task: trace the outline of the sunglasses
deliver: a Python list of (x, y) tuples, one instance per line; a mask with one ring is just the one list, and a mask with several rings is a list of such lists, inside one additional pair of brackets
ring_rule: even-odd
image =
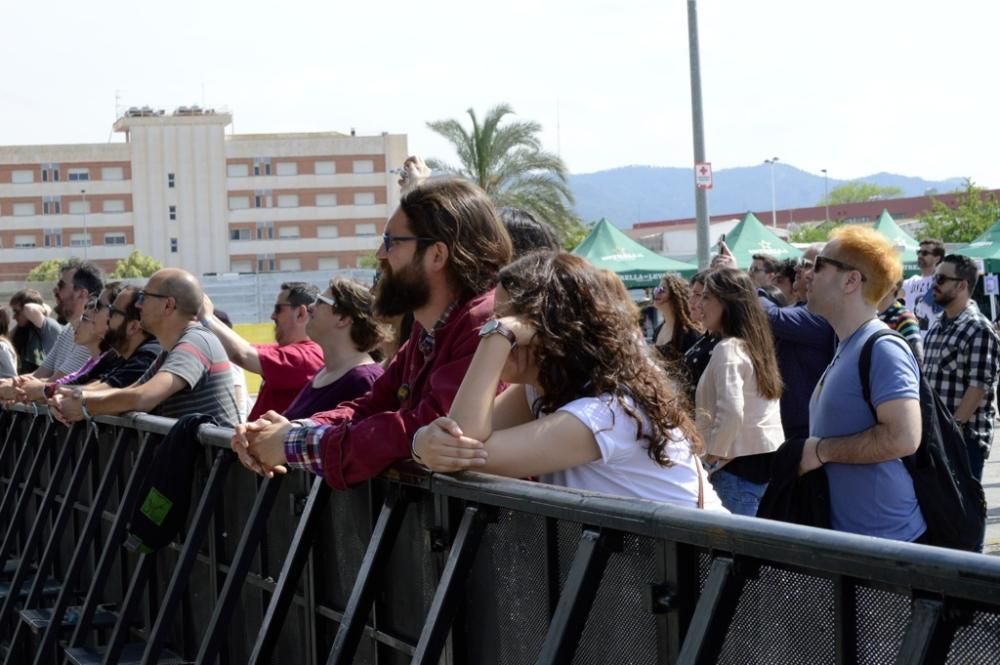
[(948, 276), (941, 274), (935, 274), (933, 280), (936, 285), (942, 285), (946, 282), (951, 281), (964, 281), (961, 277), (954, 277)]
[(654, 297), (661, 295), (666, 292), (666, 291), (665, 287), (661, 286), (657, 286), (653, 289), (652, 293)]
[(933, 256), (935, 252), (928, 250), (920, 250), (916, 253), (920, 256)]
[(147, 297), (152, 297), (162, 299), (167, 299), (172, 296), (141, 290), (136, 293), (135, 300), (135, 305), (142, 305)]
[(322, 294), (317, 294), (316, 298), (317, 302), (323, 303), (328, 305), (332, 308), (337, 308), (337, 302), (334, 298), (326, 296)]
[(434, 240), (434, 238), (423, 236), (408, 236), (402, 235), (394, 236), (384, 232), (383, 237), (383, 248), (386, 253), (390, 251), (394, 243), (409, 241), (422, 241), (429, 242)]
[(814, 268), (816, 273), (820, 273), (825, 265), (829, 265), (841, 271), (857, 271), (861, 277), (862, 282), (868, 281), (867, 280), (866, 276), (857, 268), (841, 261), (823, 256), (816, 256), (814, 263)]
[(283, 307), (292, 307), (291, 303), (274, 303), (273, 314), (275, 315), (279, 315)]

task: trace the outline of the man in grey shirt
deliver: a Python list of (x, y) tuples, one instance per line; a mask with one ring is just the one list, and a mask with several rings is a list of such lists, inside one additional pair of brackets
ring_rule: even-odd
[(56, 310), (66, 318), (69, 325), (64, 327), (39, 368), (31, 373), (0, 382), (0, 398), (27, 401), (44, 401), (44, 387), (48, 380), (53, 380), (77, 371), (90, 359), (90, 352), (85, 346), (77, 345), (74, 340), (75, 328), (79, 323), (86, 305), (90, 300), (98, 298), (103, 288), (102, 273), (94, 263), (71, 260), (61, 265), (61, 278), (54, 292), (57, 300)]
[(235, 425), (239, 419), (229, 360), (219, 340), (196, 320), (203, 301), (203, 292), (196, 279), (186, 271), (170, 268), (158, 271), (149, 280), (145, 288), (137, 293), (135, 303), (141, 313), (140, 320), (143, 328), (154, 335), (165, 350), (141, 379), (131, 386), (119, 389), (89, 389), (85, 387), (63, 387), (51, 403), (66, 422), (75, 422), (93, 415), (116, 415), (131, 411), (142, 411), (173, 418), (190, 413), (204, 413), (214, 416), (221, 425)]

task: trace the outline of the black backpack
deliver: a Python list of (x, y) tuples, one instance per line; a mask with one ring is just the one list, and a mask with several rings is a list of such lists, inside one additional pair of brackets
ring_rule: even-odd
[[(927, 535), (929, 544), (960, 550), (976, 551), (984, 536), (987, 511), (985, 496), (981, 483), (972, 474), (965, 440), (960, 428), (942, 401), (921, 373), (920, 380), (920, 403), (922, 419), (922, 432), (920, 444), (915, 453), (902, 459), (913, 480), (916, 496), (928, 528)], [(874, 415), (875, 409), (871, 403), (870, 376), (872, 352), (875, 343), (880, 337), (893, 336), (906, 340), (895, 331), (884, 329), (873, 334), (866, 342), (861, 352), (859, 366), (863, 395)]]

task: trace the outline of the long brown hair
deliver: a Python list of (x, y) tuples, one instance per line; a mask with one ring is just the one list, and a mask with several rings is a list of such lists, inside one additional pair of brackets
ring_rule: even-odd
[(722, 269), (709, 274), (705, 280), (705, 290), (723, 303), (722, 330), (725, 335), (743, 340), (745, 350), (749, 354), (756, 377), (758, 393), (766, 399), (775, 400), (781, 397), (783, 386), (774, 348), (774, 337), (764, 309), (760, 303), (753, 283), (745, 272), (732, 269)]
[(674, 274), (665, 274), (661, 280), (661, 285), (668, 306), (673, 311), (675, 319), (673, 335), (667, 346), (676, 356), (680, 356), (684, 351), (682, 347), (686, 333), (690, 331), (701, 331), (701, 327), (692, 318), (689, 301), (690, 295), (690, 286), (681, 278)]
[[(662, 466), (673, 465), (666, 452), (667, 442), (687, 438), (693, 453), (700, 452), (701, 442), (693, 422), (684, 407), (683, 399), (664, 372), (650, 360), (628, 308), (624, 307), (604, 276), (582, 258), (563, 252), (542, 251), (525, 256), (500, 271), (499, 283), (510, 296), (510, 313), (528, 320), (537, 330), (539, 380), (543, 393), (532, 407), (535, 414), (550, 413), (578, 398), (611, 394), (637, 424), (638, 438), (646, 441), (649, 457)], [(625, 398), (632, 398), (636, 408), (630, 406)]]

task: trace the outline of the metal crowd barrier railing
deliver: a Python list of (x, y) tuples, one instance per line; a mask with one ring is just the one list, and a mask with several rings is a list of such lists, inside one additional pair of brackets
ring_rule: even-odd
[(1000, 559), (580, 492), (476, 474), (459, 477), (427, 475), (404, 464), (363, 487), (335, 493), (303, 472), (263, 481), (233, 464), (228, 430), (204, 426), (198, 434), (205, 452), (197, 470), (189, 520), (178, 541), (156, 554), (133, 553), (122, 544), (154, 448), (174, 421), (145, 415), (104, 418), (68, 429), (39, 409), (15, 407), (0, 413), (0, 637), (3, 663), (282, 663), (467, 663), (479, 665), (526, 663), (994, 663), (1000, 653)]

